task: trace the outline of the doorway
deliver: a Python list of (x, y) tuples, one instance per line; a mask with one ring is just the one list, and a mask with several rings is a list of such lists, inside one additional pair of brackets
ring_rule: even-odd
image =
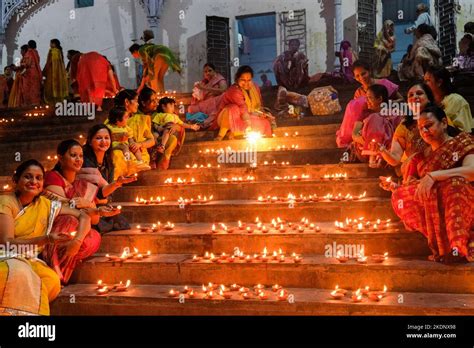
[(395, 22), (395, 27), (396, 45), (395, 50), (392, 54), (392, 60), (395, 70), (397, 65), (401, 62), (402, 58), (406, 53), (409, 45), (413, 44), (414, 38), (413, 34), (405, 34), (404, 30), (413, 25), (416, 19), (416, 6), (420, 3), (424, 3), (429, 6), (431, 1), (427, 0), (419, 0), (415, 2), (408, 0), (382, 0), (383, 16), (383, 21), (389, 19)]
[(254, 82), (261, 86), (262, 83), (260, 76), (265, 74), (272, 85), (276, 85), (276, 81), (273, 69), (273, 63), (277, 55), (276, 20), (276, 13), (265, 13), (246, 16), (242, 16), (236, 17), (238, 29), (238, 39), (239, 65), (248, 65), (252, 67), (255, 73)]

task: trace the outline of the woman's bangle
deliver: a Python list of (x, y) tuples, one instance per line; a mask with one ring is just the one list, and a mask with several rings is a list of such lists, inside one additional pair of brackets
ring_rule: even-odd
[(54, 238), (53, 240), (51, 234), (47, 234), (47, 244), (54, 244)]
[(435, 183), (436, 181), (434, 177), (433, 177), (431, 173), (427, 173), (426, 175), (431, 178)]

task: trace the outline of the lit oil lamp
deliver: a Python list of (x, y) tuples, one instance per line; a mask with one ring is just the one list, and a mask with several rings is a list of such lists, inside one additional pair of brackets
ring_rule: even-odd
[(101, 289), (105, 287), (106, 287), (106, 286), (105, 282), (104, 284), (102, 280), (98, 280), (97, 285), (97, 289)]
[(383, 295), (375, 293), (374, 294), (373, 292), (368, 295), (369, 300), (376, 302), (382, 301), (381, 300), (383, 297)]
[(247, 293), (249, 292), (249, 288), (245, 287), (240, 287), (238, 291), (240, 292), (238, 293)]
[(386, 260), (388, 259), (388, 254), (387, 252), (382, 255), (378, 254), (373, 254), (371, 258), (374, 263), (382, 263)]
[(340, 300), (345, 297), (346, 291), (347, 290), (339, 289), (338, 285), (337, 284), (335, 290), (330, 293), (331, 297), (336, 300)]
[(275, 292), (276, 292), (283, 289), (281, 285), (276, 284), (272, 286), (272, 291)]
[(216, 233), (217, 233), (216, 225), (214, 224), (213, 224), (211, 229), (211, 233), (215, 234)]
[(242, 223), (239, 219), (238, 223), (238, 227), (240, 230), (244, 230), (245, 228), (245, 224), (242, 224)]
[(234, 285), (233, 283), (230, 287), (230, 291), (237, 291), (242, 287), (239, 285), (234, 283)]
[(219, 289), (219, 295), (225, 299), (230, 299), (232, 297), (232, 293), (230, 292), (226, 292), (221, 289), (220, 291)]
[(346, 263), (349, 259), (343, 255), (342, 251), (339, 251), (337, 254), (336, 258), (339, 263)]
[(173, 297), (171, 298), (178, 297), (180, 293), (180, 292), (176, 290), (172, 289), (168, 292), (168, 297)]
[(302, 261), (302, 257), (299, 255), (295, 255), (294, 258), (294, 262), (297, 263), (301, 263)]
[(251, 298), (251, 294), (247, 292), (242, 292), (244, 293), (241, 293), (242, 298), (246, 300)]
[(368, 286), (364, 287), (366, 288), (360, 289), (360, 293), (363, 295), (368, 295), (370, 291), (370, 287)]
[(168, 230), (169, 231), (174, 229), (175, 228), (175, 224), (171, 223), (168, 221), (166, 225), (164, 226), (165, 230)]
[(265, 287), (265, 286), (261, 284), (258, 284), (254, 286), (254, 291), (258, 292), (266, 288)]
[(131, 284), (131, 281), (129, 280), (127, 280), (126, 284), (123, 284), (121, 280), (119, 284), (114, 285), (114, 290), (118, 292), (123, 292), (127, 291)]
[(287, 291), (283, 289), (282, 289), (278, 291), (278, 293), (277, 297), (279, 301), (286, 301), (288, 299), (288, 295), (289, 295)]
[(266, 292), (262, 291), (260, 291), (257, 296), (260, 300), (267, 300), (268, 298), (268, 296)]
[(100, 295), (104, 295), (108, 293), (110, 291), (108, 287), (106, 286), (105, 286), (101, 288), (96, 290), (97, 294)]
[(212, 291), (207, 292), (204, 298), (208, 300), (214, 299), (216, 295), (215, 295), (214, 291), (210, 290)]
[(248, 263), (251, 263), (252, 261), (252, 259), (250, 255), (248, 255), (245, 257), (245, 261)]
[(358, 289), (352, 296), (352, 301), (356, 303), (361, 302), (363, 298), (363, 295), (361, 293), (361, 289)]

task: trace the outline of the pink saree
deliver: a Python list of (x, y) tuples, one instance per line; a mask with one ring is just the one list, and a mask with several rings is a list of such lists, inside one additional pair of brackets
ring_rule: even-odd
[[(260, 109), (262, 108), (262, 101), (259, 88), (253, 82), (249, 91), (245, 91), (235, 84), (230, 87), (223, 95), (220, 103), (217, 121), (220, 127), (228, 126), (229, 130), (236, 135), (244, 134), (246, 127), (246, 122), (241, 117), (247, 113), (250, 118), (251, 127), (253, 131), (260, 132), (262, 135), (271, 136), (272, 132), (271, 124), (270, 120), (262, 116)], [(228, 120), (228, 125), (226, 124)]]
[(367, 100), (365, 96), (364, 96), (353, 99), (349, 102), (347, 106), (345, 111), (343, 120), (341, 125), (339, 129), (336, 133), (336, 143), (339, 148), (344, 148), (348, 146), (352, 143), (352, 135), (355, 123), (358, 121), (362, 121), (369, 115), (369, 111), (367, 108)]
[[(78, 253), (70, 263), (61, 266), (59, 261), (63, 255), (59, 245), (49, 245), (44, 249), (43, 254), (44, 260), (55, 270), (63, 284), (67, 284), (72, 274), (78, 263), (94, 254), (100, 248), (101, 236), (95, 229), (91, 229), (85, 238)], [(64, 187), (64, 190), (68, 199), (76, 197), (82, 197), (91, 202), (95, 201), (98, 190), (98, 187), (82, 179), (76, 179), (72, 185)], [(78, 219), (69, 215), (60, 215), (55, 220), (51, 232), (58, 232), (70, 234), (72, 232), (76, 231), (79, 223)], [(48, 172), (45, 178), (44, 187), (51, 185), (61, 186), (59, 180), (64, 180), (55, 172)]]

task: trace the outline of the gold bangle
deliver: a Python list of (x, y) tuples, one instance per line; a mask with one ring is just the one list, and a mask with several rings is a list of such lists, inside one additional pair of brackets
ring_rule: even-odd
[(426, 175), (430, 177), (434, 182), (436, 182), (435, 178), (430, 174), (432, 173), (427, 173)]

